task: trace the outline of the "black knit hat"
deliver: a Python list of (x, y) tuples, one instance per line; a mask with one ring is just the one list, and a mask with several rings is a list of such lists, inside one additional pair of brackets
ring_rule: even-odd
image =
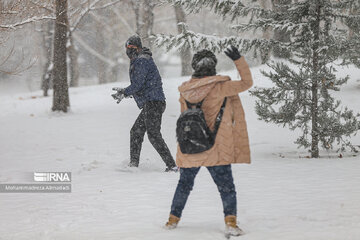
[(214, 53), (208, 50), (204, 49), (199, 51), (193, 56), (192, 63), (191, 62), (192, 67), (195, 71), (192, 76), (198, 78), (204, 77), (207, 76), (211, 76), (216, 75), (216, 67), (217, 61), (216, 57)]
[[(205, 58), (207, 58), (211, 59), (214, 65), (213, 67), (215, 67), (217, 63), (217, 59), (214, 53), (208, 50), (204, 49), (199, 51), (193, 56), (192, 62), (191, 64), (193, 69), (196, 70), (199, 66), (200, 61)], [(209, 62), (208, 60), (207, 62)]]
[(125, 45), (126, 49), (129, 45), (137, 46), (135, 47), (142, 48), (141, 38), (137, 35), (135, 35), (131, 36), (126, 42)]

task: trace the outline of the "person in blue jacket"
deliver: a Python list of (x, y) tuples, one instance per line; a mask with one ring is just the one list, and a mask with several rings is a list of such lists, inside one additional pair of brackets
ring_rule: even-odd
[(113, 88), (118, 92), (112, 95), (117, 100), (118, 104), (123, 98), (132, 96), (135, 100), (137, 105), (141, 111), (130, 132), (130, 167), (138, 167), (140, 158), (140, 154), (145, 132), (147, 133), (149, 140), (167, 166), (166, 171), (178, 171), (174, 160), (160, 132), (161, 126), (162, 115), (166, 107), (165, 97), (162, 85), (162, 80), (156, 65), (152, 58), (152, 53), (148, 48), (142, 47), (140, 36), (134, 35), (129, 38), (125, 45), (126, 49), (126, 53), (130, 60), (130, 67), (129, 72), (131, 85), (125, 88)]

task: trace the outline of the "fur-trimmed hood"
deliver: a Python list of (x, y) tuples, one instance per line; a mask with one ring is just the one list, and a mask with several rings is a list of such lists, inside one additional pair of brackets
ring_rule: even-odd
[(213, 88), (217, 82), (222, 82), (231, 80), (229, 76), (214, 75), (216, 76), (212, 76), (201, 78), (193, 78), (188, 81), (184, 82), (178, 89), (182, 97), (187, 101), (193, 103), (195, 103), (199, 102), (204, 99)]

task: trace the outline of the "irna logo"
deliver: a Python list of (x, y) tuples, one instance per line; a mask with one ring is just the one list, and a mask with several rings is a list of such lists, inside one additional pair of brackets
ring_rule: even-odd
[(71, 182), (71, 172), (34, 172), (34, 181), (39, 182)]

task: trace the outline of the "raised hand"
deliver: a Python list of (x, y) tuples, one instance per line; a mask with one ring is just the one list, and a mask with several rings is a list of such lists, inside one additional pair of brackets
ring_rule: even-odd
[(224, 52), (228, 57), (234, 61), (238, 60), (239, 58), (240, 60), (241, 55), (236, 47), (235, 47), (231, 45), (231, 46), (224, 51)]

